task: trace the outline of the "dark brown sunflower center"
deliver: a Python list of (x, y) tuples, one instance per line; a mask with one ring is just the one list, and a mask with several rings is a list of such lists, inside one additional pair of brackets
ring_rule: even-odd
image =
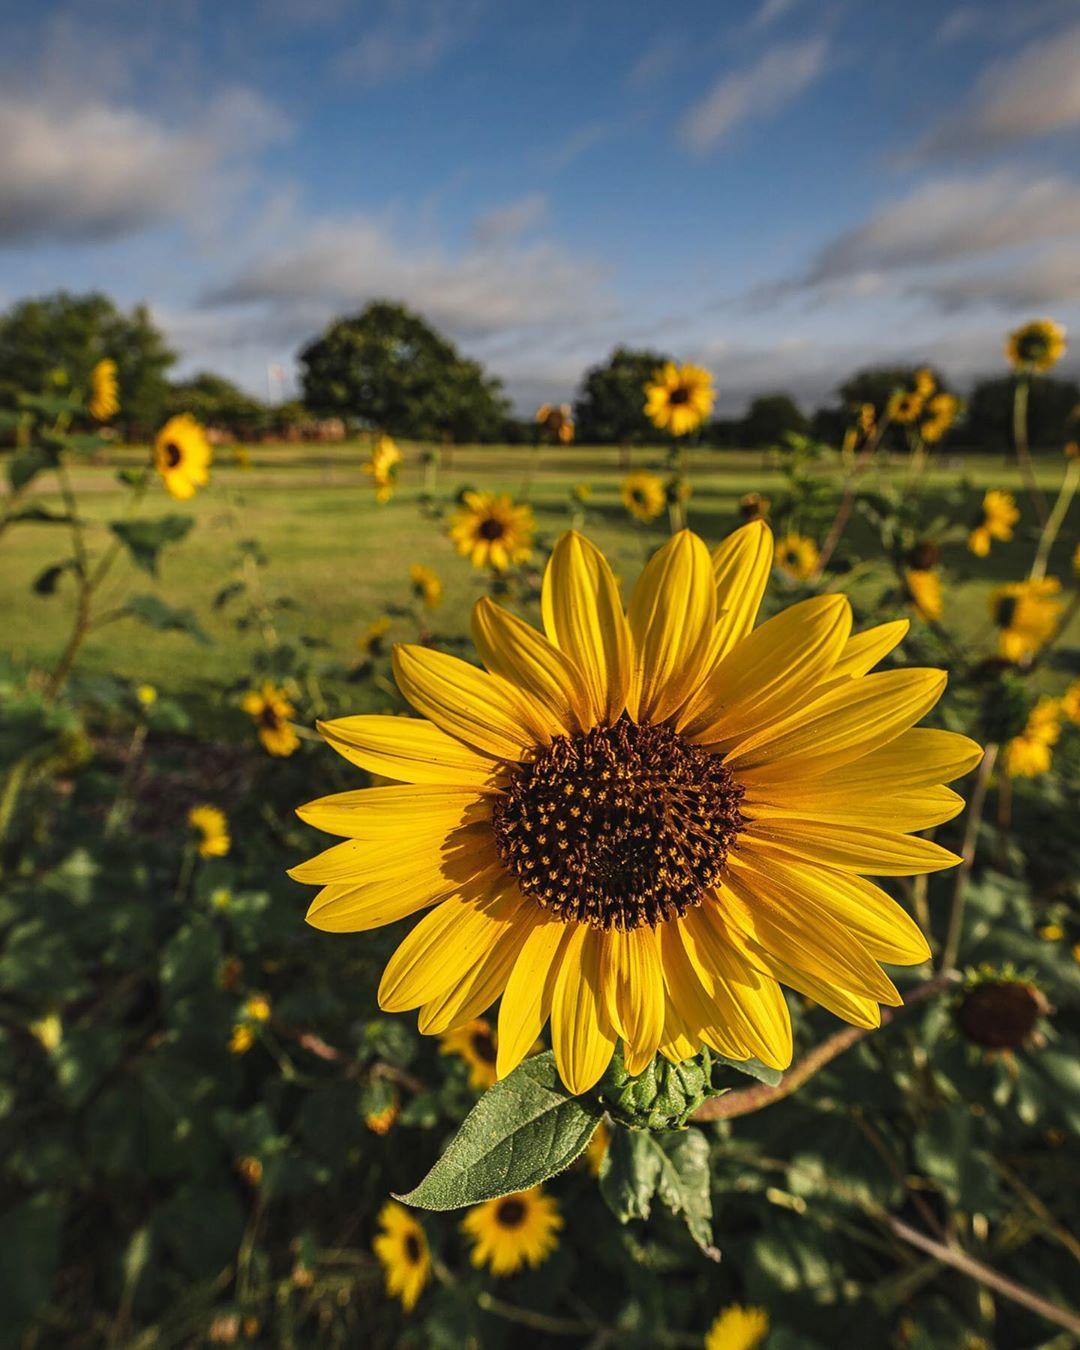
[(576, 738), (557, 737), (532, 763), (523, 766), (493, 811), (494, 836), (503, 863), (517, 875), (522, 892), (565, 921), (582, 921), (603, 929), (653, 925), (686, 912), (721, 876), (729, 848), (744, 823), (738, 808), (744, 792), (718, 758), (684, 741), (667, 727), (640, 725), (624, 719), (612, 727), (598, 727)]
[(483, 540), (494, 542), (503, 537), (505, 530), (503, 522), (489, 516), (481, 522), (478, 529), (478, 533)]
[(415, 1234), (410, 1232), (404, 1238), (404, 1248), (406, 1259), (410, 1264), (415, 1265), (419, 1263), (422, 1255), (422, 1251), (419, 1239)]
[(276, 728), (280, 725), (281, 720), (277, 711), (273, 706), (265, 706), (258, 716), (259, 725), (268, 729), (272, 729)]
[(676, 406), (683, 405), (689, 402), (690, 397), (689, 390), (683, 386), (679, 386), (670, 392), (668, 401), (671, 406)]
[(163, 448), (163, 456), (166, 467), (170, 468), (174, 468), (178, 466), (182, 459), (182, 452), (180, 447), (174, 442), (167, 442)]
[(1039, 330), (1024, 332), (1019, 338), (1016, 345), (1019, 358), (1023, 361), (1034, 361), (1044, 358), (1049, 348), (1049, 342), (1046, 334)]
[(967, 1039), (976, 1044), (991, 1049), (1014, 1049), (1023, 1046), (1035, 1028), (1039, 1018), (1048, 1007), (1040, 991), (1025, 983), (1003, 980), (985, 982), (973, 988), (963, 999), (957, 1014), (960, 1027)]
[(1015, 617), (1018, 603), (1017, 597), (1012, 596), (998, 598), (995, 615), (995, 620), (998, 627), (1004, 629), (1010, 628)]
[(477, 1031), (472, 1034), (471, 1045), (474, 1052), (479, 1059), (488, 1064), (494, 1064), (496, 1060), (496, 1046), (492, 1034), (487, 1031)]
[(511, 1197), (502, 1201), (499, 1205), (496, 1212), (496, 1219), (499, 1225), (505, 1228), (515, 1228), (521, 1225), (526, 1215), (526, 1205), (519, 1199)]

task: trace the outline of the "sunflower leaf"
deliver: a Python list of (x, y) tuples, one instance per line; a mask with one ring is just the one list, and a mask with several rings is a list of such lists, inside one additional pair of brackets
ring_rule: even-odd
[(781, 1072), (766, 1065), (754, 1058), (739, 1060), (730, 1059), (713, 1051), (712, 1058), (714, 1077), (714, 1086), (719, 1089), (720, 1085), (715, 1082), (716, 1070), (721, 1064), (753, 1078), (769, 1086), (775, 1086), (779, 1084), (783, 1076)]
[(533, 1187), (568, 1167), (584, 1151), (600, 1121), (601, 1107), (591, 1098), (572, 1096), (562, 1084), (551, 1051), (526, 1059), (515, 1071), (489, 1089), (466, 1118), (441, 1157), (415, 1189), (394, 1198), (418, 1208), (444, 1211), (473, 1205)]
[(617, 1129), (600, 1169), (600, 1190), (608, 1206), (621, 1223), (649, 1218), (654, 1197), (658, 1196), (672, 1213), (683, 1215), (692, 1238), (710, 1259), (720, 1260), (720, 1253), (712, 1244), (712, 1212), (708, 1144), (702, 1132), (692, 1129), (652, 1133), (637, 1129)]
[(130, 521), (112, 521), (109, 527), (112, 532), (128, 550), (132, 560), (138, 567), (152, 575), (157, 575), (159, 554), (167, 544), (181, 541), (190, 531), (194, 522), (192, 518), (173, 513), (153, 518)]

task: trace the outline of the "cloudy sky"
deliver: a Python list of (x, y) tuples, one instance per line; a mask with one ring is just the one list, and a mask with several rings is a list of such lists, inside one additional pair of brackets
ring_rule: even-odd
[(212, 367), (265, 394), (270, 364), (293, 371), (296, 349), (332, 316), (382, 296), (413, 304), (501, 376), (521, 406), (571, 395), (583, 370), (621, 341), (657, 346), (711, 366), (729, 414), (755, 392), (786, 387), (808, 402), (824, 398), (851, 368), (878, 359), (934, 359), (958, 382), (1000, 367), (1002, 332), (1016, 321), (1047, 312), (1080, 336), (1080, 4), (1075, 0), (723, 0), (666, 5), (636, 0), (169, 0), (0, 1), (0, 303), (55, 289), (105, 288), (124, 304), (146, 299), (182, 356), (183, 371)]

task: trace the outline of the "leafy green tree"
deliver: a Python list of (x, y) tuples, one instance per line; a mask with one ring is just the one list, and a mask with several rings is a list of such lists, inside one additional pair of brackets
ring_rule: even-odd
[(144, 304), (123, 312), (108, 296), (97, 292), (76, 295), (61, 291), (48, 296), (19, 301), (0, 317), (0, 407), (15, 408), (18, 392), (36, 394), (54, 389), (60, 373), (73, 385), (83, 385), (96, 361), (109, 357), (117, 363), (121, 409), (118, 422), (130, 435), (151, 433), (162, 419), (168, 388), (166, 372), (176, 359)]
[(320, 416), (336, 415), (399, 436), (467, 441), (493, 441), (499, 438), (508, 409), (499, 381), (485, 374), (479, 363), (466, 358), (419, 315), (398, 304), (374, 301), (359, 314), (335, 320), (322, 335), (306, 346), (300, 354), (302, 389), (306, 405)]
[[(1066, 440), (1076, 438), (1078, 431), (1076, 415), (1080, 402), (1080, 384), (1073, 380), (1033, 375), (1031, 379), (1028, 414), (1029, 438), (1032, 447), (1061, 447)], [(1011, 375), (979, 381), (974, 387), (968, 403), (965, 442), (975, 448), (1005, 451), (1011, 444), (1012, 414), (1015, 382)]]
[(745, 445), (755, 448), (779, 443), (786, 433), (804, 434), (808, 428), (808, 419), (790, 396), (781, 392), (759, 396), (753, 400), (741, 424), (741, 437)]
[(582, 443), (631, 445), (657, 440), (657, 432), (644, 414), (644, 388), (658, 367), (671, 358), (657, 351), (618, 346), (606, 361), (592, 368), (586, 373), (574, 407), (577, 440)]
[(225, 429), (237, 436), (251, 436), (261, 432), (270, 420), (270, 411), (263, 403), (246, 393), (230, 380), (208, 372), (201, 372), (188, 379), (172, 383), (167, 396), (165, 408), (167, 414), (189, 412), (205, 425)]

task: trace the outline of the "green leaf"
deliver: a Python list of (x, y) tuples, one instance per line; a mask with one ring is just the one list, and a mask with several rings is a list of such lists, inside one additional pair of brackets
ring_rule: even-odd
[(152, 575), (157, 575), (159, 554), (167, 544), (179, 542), (189, 533), (194, 523), (192, 517), (170, 514), (151, 519), (111, 522), (109, 528), (128, 550), (135, 564)]
[(20, 509), (11, 514), (7, 519), (9, 523), (70, 524), (76, 523), (78, 518), (64, 512), (55, 512), (40, 504), (33, 504)]
[(568, 1167), (585, 1150), (600, 1120), (600, 1107), (593, 1101), (572, 1096), (561, 1083), (551, 1051), (526, 1059), (513, 1073), (490, 1088), (469, 1114), (439, 1160), (417, 1188), (396, 1198), (407, 1204), (430, 1210), (448, 1210), (473, 1205), (533, 1187)]
[(649, 1217), (652, 1199), (656, 1192), (662, 1160), (652, 1134), (641, 1130), (616, 1128), (600, 1168), (599, 1183), (602, 1195), (612, 1212), (621, 1223)]
[(673, 1214), (682, 1215), (695, 1242), (710, 1259), (720, 1260), (720, 1253), (712, 1244), (712, 1209), (708, 1142), (698, 1129), (653, 1133), (637, 1129), (617, 1129), (601, 1167), (600, 1188), (605, 1201), (620, 1222), (649, 1218), (654, 1196), (658, 1196)]
[(14, 452), (8, 463), (7, 474), (10, 487), (15, 492), (22, 491), (39, 473), (56, 466), (59, 458), (51, 451), (40, 445), (35, 445)]
[(755, 1079), (769, 1086), (775, 1086), (779, 1084), (783, 1076), (780, 1071), (767, 1066), (757, 1059), (738, 1060), (730, 1059), (712, 1051), (712, 1058), (714, 1069), (714, 1086), (716, 1077), (715, 1070), (716, 1065), (723, 1065)]
[(151, 593), (130, 597), (124, 607), (125, 613), (150, 627), (159, 631), (182, 631), (205, 645), (212, 641), (198, 623), (192, 610), (172, 607)]
[(33, 591), (38, 595), (47, 596), (55, 593), (60, 579), (66, 571), (77, 569), (78, 563), (76, 559), (70, 558), (61, 562), (53, 564), (43, 569), (31, 583)]

